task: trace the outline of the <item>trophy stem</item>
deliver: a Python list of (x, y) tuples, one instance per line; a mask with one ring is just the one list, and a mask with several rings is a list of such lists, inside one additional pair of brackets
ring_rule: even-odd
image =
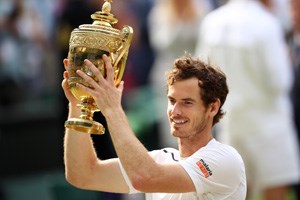
[(97, 110), (97, 106), (92, 98), (85, 98), (87, 99), (83, 99), (81, 103), (77, 105), (80, 107), (81, 113), (80, 118), (72, 118), (66, 121), (65, 123), (65, 127), (82, 132), (85, 132), (91, 134), (100, 134), (100, 135), (105, 133), (105, 129), (102, 124), (98, 123), (100, 122), (93, 121), (93, 115), (96, 110)]
[(93, 120), (93, 115), (95, 111), (97, 108), (93, 99), (89, 98), (84, 98), (86, 99), (83, 99), (81, 103), (77, 105), (80, 108), (81, 112), (80, 118), (82, 119), (89, 120)]

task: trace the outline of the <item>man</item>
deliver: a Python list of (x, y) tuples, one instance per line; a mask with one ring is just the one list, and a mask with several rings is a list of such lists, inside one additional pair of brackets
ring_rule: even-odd
[(202, 22), (197, 53), (205, 53), (213, 62), (222, 67), (227, 76), (230, 93), (226, 102), (227, 117), (223, 122), (222, 136), (226, 135), (230, 145), (237, 149), (245, 163), (247, 175), (249, 197), (256, 193), (262, 196), (264, 200), (281, 200), (286, 199), (289, 186), (299, 181), (299, 155), (297, 141), (292, 119), (292, 109), (289, 94), (293, 80), (290, 63), (284, 38), (283, 30), (279, 22), (268, 10), (272, 5), (270, 0), (230, 0), (228, 3), (209, 13)]
[[(84, 189), (121, 193), (129, 193), (142, 192), (146, 193), (146, 199), (158, 200), (163, 199), (189, 200), (198, 199), (245, 199), (246, 193), (246, 181), (244, 165), (240, 155), (231, 147), (217, 142), (212, 135), (212, 128), (224, 114), (221, 108), (226, 98), (228, 91), (225, 75), (218, 69), (199, 60), (188, 57), (177, 59), (167, 77), (168, 83), (168, 114), (172, 135), (178, 139), (179, 151), (171, 148), (153, 151), (149, 153), (136, 137), (130, 127), (126, 116), (121, 104), (121, 98), (124, 85), (122, 81), (118, 86), (114, 85), (114, 74), (111, 61), (105, 54), (103, 58), (107, 74), (104, 78), (97, 68), (89, 61), (85, 59), (85, 65), (89, 67), (98, 80), (97, 82), (78, 69), (77, 73), (92, 86), (88, 87), (78, 84), (79, 88), (91, 94), (105, 118), (118, 158), (106, 160), (101, 160), (97, 157), (89, 134), (66, 129), (65, 142), (65, 161), (66, 177), (69, 182), (75, 186)], [(62, 85), (66, 96), (69, 101), (69, 117), (78, 117), (81, 111), (75, 106), (78, 102), (70, 92), (67, 82), (68, 74), (66, 70)], [(64, 63), (66, 69), (69, 61), (65, 58)]]
[(169, 63), (186, 51), (192, 54), (194, 53), (198, 36), (198, 27), (205, 15), (212, 10), (211, 0), (155, 0), (147, 19), (147, 24), (149, 36), (149, 43), (155, 55), (155, 59), (149, 72), (149, 85), (153, 94), (152, 96), (154, 104), (153, 109), (158, 110), (151, 116), (155, 116), (155, 122), (157, 126), (158, 138), (158, 147), (162, 148), (166, 146), (177, 148), (177, 139), (170, 134), (170, 128), (168, 119), (165, 115), (165, 109), (167, 106), (167, 101), (165, 101), (165, 80), (163, 74), (169, 67)]

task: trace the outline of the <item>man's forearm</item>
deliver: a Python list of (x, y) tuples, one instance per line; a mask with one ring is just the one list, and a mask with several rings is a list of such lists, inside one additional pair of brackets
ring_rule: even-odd
[[(70, 129), (66, 128), (65, 132), (64, 145), (64, 159), (65, 163), (66, 175), (68, 181), (74, 184), (84, 184), (86, 178), (87, 180), (92, 173), (93, 166), (96, 164), (97, 160), (96, 152), (95, 152), (90, 134), (80, 132)], [(80, 110), (75, 106), (69, 105), (69, 118), (76, 117), (80, 117)]]
[(109, 113), (105, 114), (106, 119), (113, 143), (118, 156), (125, 170), (131, 181), (135, 182), (139, 182), (139, 180), (143, 181), (153, 175), (150, 173), (155, 173), (155, 169), (156, 165), (155, 161), (149, 155), (147, 150), (134, 134), (131, 129), (127, 118), (122, 108), (115, 108)]

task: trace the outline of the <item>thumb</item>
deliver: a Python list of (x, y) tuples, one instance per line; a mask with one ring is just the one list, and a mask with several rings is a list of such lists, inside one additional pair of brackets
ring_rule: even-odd
[(117, 87), (121, 92), (123, 91), (124, 87), (124, 81), (121, 81)]

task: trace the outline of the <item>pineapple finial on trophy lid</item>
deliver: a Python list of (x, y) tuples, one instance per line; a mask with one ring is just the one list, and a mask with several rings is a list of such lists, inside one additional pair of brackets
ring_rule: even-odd
[(112, 0), (105, 0), (105, 2), (102, 7), (102, 12), (109, 13), (110, 13), (111, 9), (111, 6)]
[(94, 20), (93, 25), (102, 25), (111, 27), (113, 23), (114, 24), (118, 22), (118, 21), (111, 12), (111, 6), (112, 0), (103, 0), (105, 1), (103, 5), (102, 6), (102, 10), (94, 13), (94, 14), (91, 15), (91, 18)]

